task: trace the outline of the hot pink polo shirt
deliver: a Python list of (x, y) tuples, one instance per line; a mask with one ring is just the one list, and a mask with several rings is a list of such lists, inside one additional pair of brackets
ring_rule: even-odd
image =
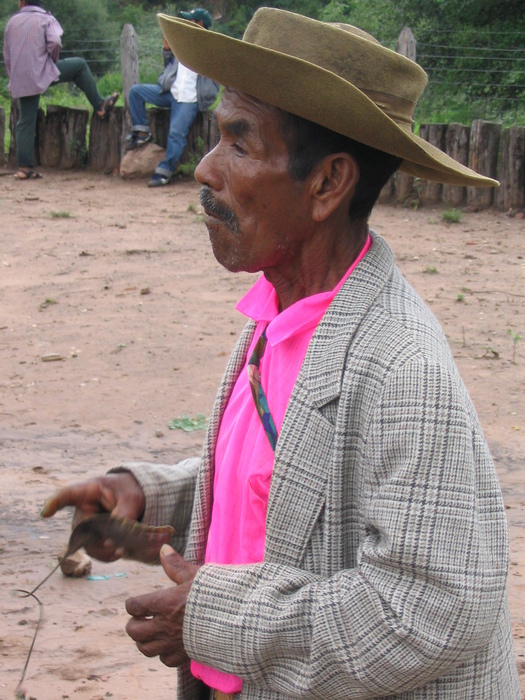
[[(205, 558), (205, 563), (226, 564), (243, 564), (260, 562), (264, 560), (266, 515), (269, 492), (274, 462), (274, 454), (255, 407), (249, 383), (246, 363), (238, 378), (222, 418), (216, 447), (213, 508)], [(261, 383), (279, 434), (286, 409), (309, 343), (315, 329), (337, 292), (370, 248), (373, 242), (369, 236), (360, 254), (334, 289), (302, 299), (280, 313), (275, 288), (262, 276), (238, 304), (236, 309), (257, 322), (257, 328), (247, 356), (249, 358), (261, 333), (267, 328), (267, 345), (260, 364)], [(192, 661), (191, 668), (193, 675), (203, 680), (209, 686), (228, 694), (239, 692), (242, 687), (242, 679)]]

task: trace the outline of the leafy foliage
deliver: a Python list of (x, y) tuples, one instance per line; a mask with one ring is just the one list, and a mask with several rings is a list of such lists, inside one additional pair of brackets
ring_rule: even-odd
[[(395, 50), (398, 35), (405, 25), (411, 28), (417, 40), (418, 61), (429, 74), (429, 84), (418, 106), (415, 117), (417, 123), (456, 121), (469, 124), (479, 118), (500, 122), (505, 126), (525, 123), (525, 105), (522, 98), (525, 91), (525, 21), (524, 0), (505, 0), (503, 9), (500, 0), (401, 0), (268, 0), (265, 5), (278, 7), (328, 21), (350, 23), (368, 31), (386, 46)], [(74, 0), (43, 0), (44, 5), (57, 17), (64, 29), (63, 55), (84, 55), (96, 76), (111, 74), (101, 92), (106, 94), (118, 88), (120, 33), (123, 25), (131, 22), (137, 31), (140, 57), (140, 81), (154, 83), (162, 69), (161, 34), (155, 13), (162, 11), (171, 14), (200, 5), (207, 6), (214, 18), (214, 30), (239, 38), (262, 0), (181, 0), (176, 2), (163, 0)], [(17, 9), (16, 0), (0, 0), (0, 36), (7, 20)], [(0, 65), (0, 106), (9, 100), (5, 72)]]

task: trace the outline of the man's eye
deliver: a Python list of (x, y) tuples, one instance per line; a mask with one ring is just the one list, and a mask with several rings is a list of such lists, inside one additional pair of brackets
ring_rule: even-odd
[(245, 154), (245, 150), (237, 143), (234, 143), (233, 146), (234, 149), (238, 155), (243, 155)]

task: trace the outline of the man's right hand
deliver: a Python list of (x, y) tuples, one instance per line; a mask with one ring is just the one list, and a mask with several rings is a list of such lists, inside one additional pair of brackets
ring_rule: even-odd
[[(113, 516), (138, 520), (143, 513), (145, 505), (145, 497), (142, 488), (130, 472), (117, 472), (61, 488), (48, 498), (41, 511), (41, 516), (46, 518), (52, 516), (58, 511), (68, 506), (74, 506), (75, 510), (72, 524), (73, 528), (87, 516), (99, 513), (108, 512)], [(123, 552), (112, 543), (107, 541), (92, 546), (86, 549), (89, 555), (106, 562), (114, 561), (122, 556)]]

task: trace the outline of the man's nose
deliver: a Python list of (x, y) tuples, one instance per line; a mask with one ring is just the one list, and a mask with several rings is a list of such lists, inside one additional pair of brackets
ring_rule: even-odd
[(217, 151), (218, 146), (217, 146), (204, 156), (198, 164), (194, 173), (195, 178), (201, 185), (205, 185), (215, 189), (219, 189), (220, 176), (216, 167)]

